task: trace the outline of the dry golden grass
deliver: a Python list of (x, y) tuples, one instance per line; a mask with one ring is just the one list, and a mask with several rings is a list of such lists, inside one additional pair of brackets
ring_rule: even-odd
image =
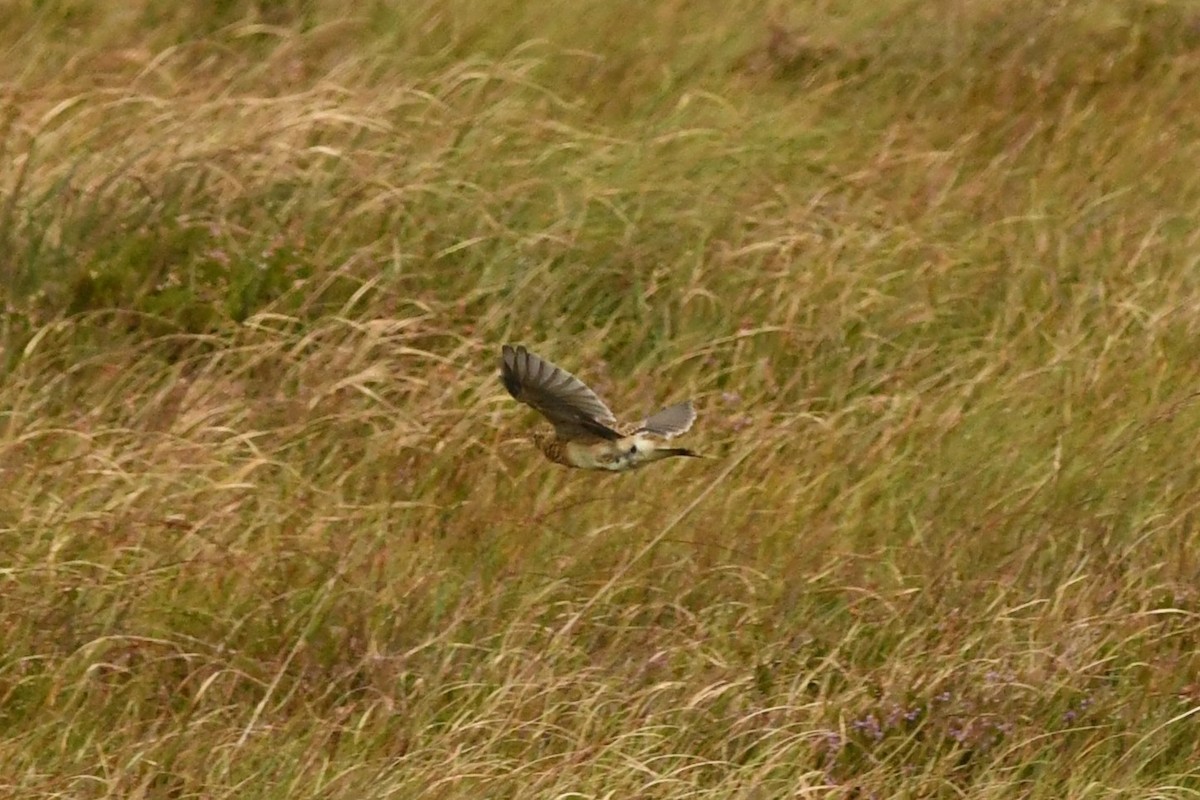
[[(124, 4), (59, 0), (0, 11), (0, 278), (4, 283), (0, 393), (0, 794), (10, 797), (1028, 798), (1195, 797), (1200, 791), (1200, 537), (1200, 260), (1200, 8), (1183, 0), (1073, 3), (1044, 9), (1017, 2), (817, 3), (785, 14), (765, 3), (374, 3), (350, 17), (335, 3)], [(495, 361), (502, 342), (522, 342), (584, 377), (621, 410), (696, 397), (701, 420), (687, 443), (716, 457), (617, 477), (568, 472), (545, 462), (524, 437), (533, 421), (499, 386)]]

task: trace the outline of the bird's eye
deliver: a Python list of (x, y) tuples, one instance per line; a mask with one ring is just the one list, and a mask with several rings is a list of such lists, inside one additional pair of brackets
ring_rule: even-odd
[(630, 448), (629, 452), (630, 454), (634, 454), (638, 453), (638, 448), (636, 443), (634, 443)]

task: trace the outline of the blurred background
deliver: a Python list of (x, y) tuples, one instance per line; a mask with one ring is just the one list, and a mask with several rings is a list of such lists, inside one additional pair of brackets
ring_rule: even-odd
[[(24, 0), (0, 8), (0, 620), (0, 784), (8, 797), (1032, 797), (1193, 796), (1200, 789), (1197, 524), (1200, 435), (1200, 6), (1187, 0), (770, 2), (319, 2)], [(685, 444), (714, 457), (608, 477), (547, 463), (528, 439), (537, 417), (503, 392), (496, 365), (502, 343), (521, 343), (580, 376), (628, 419), (693, 396), (700, 418)]]

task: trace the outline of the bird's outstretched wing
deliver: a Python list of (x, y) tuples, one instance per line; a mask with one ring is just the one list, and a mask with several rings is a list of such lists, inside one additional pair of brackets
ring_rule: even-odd
[(615, 430), (616, 420), (611, 411), (590, 388), (570, 373), (528, 351), (525, 347), (504, 345), (502, 349), (501, 378), (508, 392), (517, 400), (530, 406), (547, 418), (553, 425), (559, 438), (570, 440), (599, 438), (609, 440), (621, 439), (621, 434)]
[(696, 414), (690, 400), (670, 406), (659, 411), (647, 419), (639, 425), (636, 432), (640, 433), (645, 432), (654, 434), (668, 439), (686, 432), (691, 428), (696, 418)]

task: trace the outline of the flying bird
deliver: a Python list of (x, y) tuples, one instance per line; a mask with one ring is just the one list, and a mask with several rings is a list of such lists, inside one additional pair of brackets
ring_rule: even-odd
[(695, 421), (696, 415), (690, 400), (667, 407), (634, 426), (621, 426), (604, 402), (585, 384), (567, 371), (519, 346), (503, 345), (501, 360), (501, 379), (509, 393), (517, 400), (535, 409), (553, 425), (553, 431), (541, 430), (534, 433), (534, 441), (549, 460), (573, 468), (621, 472), (635, 469), (651, 462), (672, 457), (701, 457), (690, 449), (668, 446), (669, 440), (689, 430)]

